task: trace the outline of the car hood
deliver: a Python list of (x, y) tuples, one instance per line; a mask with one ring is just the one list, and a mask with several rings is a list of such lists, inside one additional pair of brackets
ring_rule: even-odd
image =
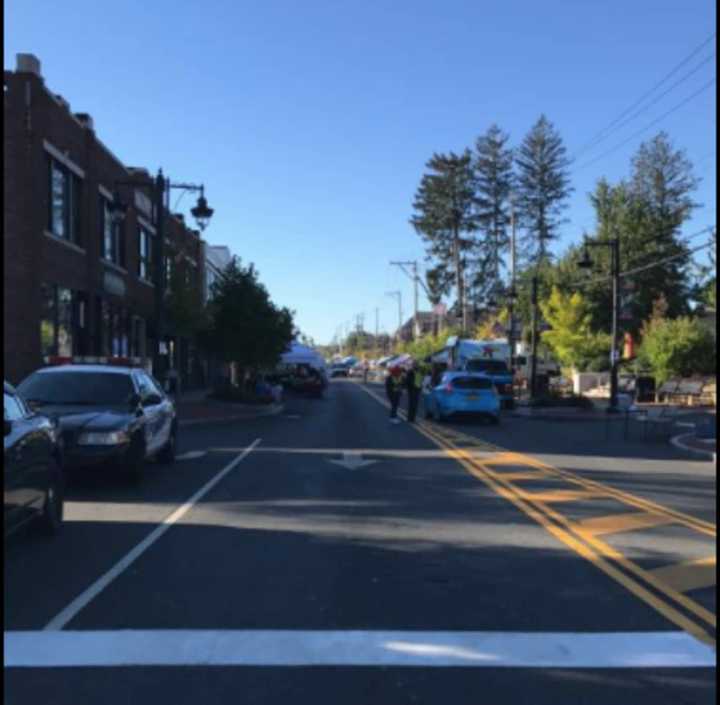
[(127, 409), (119, 408), (97, 408), (82, 406), (48, 405), (37, 407), (37, 411), (55, 420), (62, 431), (73, 431), (91, 429), (113, 429), (121, 427), (127, 424), (132, 415)]

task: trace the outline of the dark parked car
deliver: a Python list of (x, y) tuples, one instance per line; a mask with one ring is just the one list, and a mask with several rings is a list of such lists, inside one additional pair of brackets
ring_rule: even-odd
[(38, 520), (44, 531), (51, 534), (57, 533), (62, 526), (64, 485), (61, 461), (61, 450), (56, 426), (46, 416), (33, 412), (10, 384), (4, 382), (4, 536), (8, 535), (31, 520)]
[(174, 462), (178, 431), (175, 407), (158, 382), (141, 368), (118, 365), (65, 364), (36, 370), (17, 387), (32, 407), (57, 420), (62, 435), (64, 464), (67, 469), (92, 468), (101, 471), (117, 467), (134, 479), (141, 479), (146, 459), (156, 457), (162, 462)]

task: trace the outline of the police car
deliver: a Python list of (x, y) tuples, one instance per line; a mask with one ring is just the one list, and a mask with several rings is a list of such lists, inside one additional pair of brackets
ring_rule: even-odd
[(34, 372), (18, 385), (18, 390), (32, 408), (56, 420), (62, 441), (64, 466), (68, 469), (92, 468), (101, 471), (117, 467), (136, 480), (141, 479), (146, 460), (153, 457), (168, 464), (174, 461), (178, 430), (175, 406), (157, 381), (143, 369), (139, 358), (48, 358), (48, 366)]

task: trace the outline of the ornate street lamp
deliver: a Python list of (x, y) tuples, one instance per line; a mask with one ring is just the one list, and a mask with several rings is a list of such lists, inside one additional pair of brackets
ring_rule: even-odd
[(204, 232), (214, 212), (214, 209), (208, 207), (207, 201), (204, 196), (204, 187), (200, 186), (200, 195), (197, 201), (197, 205), (191, 209), (191, 213), (195, 219), (200, 230)]

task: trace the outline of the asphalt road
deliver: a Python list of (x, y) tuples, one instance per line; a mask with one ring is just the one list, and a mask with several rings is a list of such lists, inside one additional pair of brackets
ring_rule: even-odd
[[(507, 418), (498, 429), (466, 421), (447, 425), (389, 426), (385, 408), (356, 382), (336, 381), (324, 400), (291, 400), (282, 415), (237, 423), (184, 429), (175, 466), (149, 465), (146, 481), (137, 488), (111, 478), (87, 478), (69, 488), (64, 533), (51, 541), (29, 532), (6, 542), (4, 603), (6, 648), (5, 703), (20, 703), (306, 703), (715, 703), (715, 670), (706, 657), (712, 651), (715, 584), (677, 586), (697, 577), (697, 567), (678, 570), (672, 566), (714, 557), (715, 482), (708, 466), (657, 448), (647, 451), (607, 439), (581, 443), (577, 438), (597, 431), (571, 427), (554, 437), (542, 422)], [(642, 531), (612, 531), (606, 543), (622, 560), (604, 553), (603, 543), (576, 547), (562, 521), (596, 521), (609, 515), (652, 514), (655, 525)], [(500, 463), (524, 487), (552, 495), (536, 509), (499, 476)], [(572, 502), (558, 495), (581, 480), (598, 483), (612, 493), (589, 491)], [(523, 457), (573, 474), (569, 480), (542, 469), (536, 481)]]

